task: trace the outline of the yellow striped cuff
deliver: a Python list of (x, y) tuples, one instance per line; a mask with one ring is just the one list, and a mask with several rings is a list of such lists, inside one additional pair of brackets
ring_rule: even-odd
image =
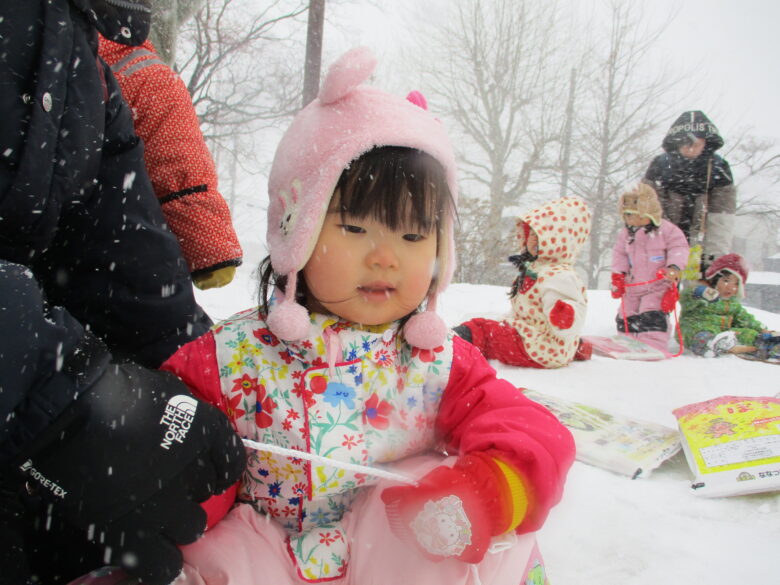
[(510, 532), (516, 529), (520, 525), (526, 514), (528, 506), (527, 492), (519, 475), (511, 466), (498, 459), (493, 459), (502, 475), (506, 483), (506, 487), (510, 497), (511, 519), (505, 532)]

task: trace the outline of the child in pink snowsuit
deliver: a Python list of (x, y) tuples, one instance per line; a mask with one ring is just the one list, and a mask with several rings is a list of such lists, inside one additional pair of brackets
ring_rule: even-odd
[[(526, 398), (521, 391), (498, 377), (475, 347), (452, 335), (435, 312), (436, 299), (449, 283), (454, 269), (453, 227), (457, 189), (453, 150), (441, 122), (425, 110), (421, 94), (402, 99), (360, 84), (372, 73), (376, 61), (367, 49), (354, 49), (334, 63), (317, 98), (297, 115), (277, 149), (269, 180), (268, 241), (270, 256), (263, 264), (260, 307), (246, 310), (217, 325), (207, 334), (182, 348), (163, 366), (183, 379), (197, 395), (226, 411), (242, 438), (249, 439), (247, 470), (238, 486), (237, 504), (226, 514), (213, 499), (209, 504), (211, 527), (200, 541), (183, 548), (184, 570), (176, 585), (290, 585), (326, 582), (348, 585), (412, 583), (466, 585), (476, 578), (494, 585), (514, 585), (543, 570), (533, 535), (562, 495), (563, 482), (575, 454), (571, 435), (548, 410)], [(386, 472), (403, 474), (401, 481), (386, 476)]]
[(624, 299), (616, 317), (617, 331), (624, 332), (627, 321), (628, 334), (666, 353), (670, 332), (667, 314), (673, 310), (678, 298), (678, 285), (681, 267), (686, 266), (690, 248), (684, 234), (677, 226), (662, 217), (662, 210), (656, 193), (649, 185), (641, 183), (633, 190), (620, 196), (619, 209), (626, 225), (619, 232), (613, 251), (612, 264), (612, 297)]

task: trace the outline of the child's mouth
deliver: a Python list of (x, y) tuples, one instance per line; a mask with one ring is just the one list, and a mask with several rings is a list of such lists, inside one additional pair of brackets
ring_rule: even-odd
[(358, 290), (364, 298), (370, 301), (381, 301), (389, 299), (391, 295), (396, 289), (390, 283), (377, 282), (375, 283), (371, 283), (359, 286)]

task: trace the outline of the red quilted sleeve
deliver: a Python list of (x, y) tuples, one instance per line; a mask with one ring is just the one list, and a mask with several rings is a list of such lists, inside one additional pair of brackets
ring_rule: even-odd
[(177, 237), (190, 270), (194, 274), (209, 272), (215, 269), (241, 263), (242, 250), (232, 224), (229, 208), (218, 190), (216, 168), (200, 129), (199, 121), (187, 88), (177, 74), (160, 59), (149, 40), (139, 47), (129, 47), (101, 38), (99, 48), (100, 55), (110, 66), (133, 113), (136, 134), (144, 141), (146, 168), (168, 224)]

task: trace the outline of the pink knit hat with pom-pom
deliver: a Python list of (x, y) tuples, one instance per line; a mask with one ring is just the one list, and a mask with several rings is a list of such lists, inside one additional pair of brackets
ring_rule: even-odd
[[(334, 63), (327, 74), (318, 97), (297, 114), (278, 146), (270, 173), (267, 240), (274, 272), (288, 277), (284, 297), (271, 308), (267, 320), (268, 326), (275, 335), (286, 341), (297, 341), (307, 336), (309, 328), (309, 314), (295, 299), (297, 274), (310, 258), (319, 236), (332, 194), (343, 171), (352, 161), (376, 147), (397, 146), (418, 149), (434, 157), (444, 168), (453, 201), (458, 202), (455, 160), (451, 143), (441, 122), (426, 111), (427, 102), (420, 92), (413, 92), (405, 99), (361, 84), (374, 72), (376, 60), (368, 48), (360, 47), (349, 51)], [(437, 295), (447, 287), (455, 270), (453, 217), (442, 218), (443, 237), (438, 249), (435, 289), (429, 294), (425, 311), (410, 317), (404, 328), (404, 336), (411, 345), (429, 350), (442, 344), (447, 334), (447, 327), (435, 312)]]
[(739, 280), (739, 296), (744, 298), (745, 294), (744, 288), (748, 278), (749, 270), (746, 262), (743, 257), (735, 253), (728, 253), (714, 260), (706, 270), (704, 276), (706, 280), (712, 280), (718, 273), (725, 272), (729, 272), (735, 274)]

